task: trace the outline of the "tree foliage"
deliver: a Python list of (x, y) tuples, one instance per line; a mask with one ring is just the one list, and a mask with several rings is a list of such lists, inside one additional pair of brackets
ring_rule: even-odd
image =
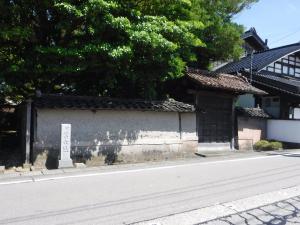
[(244, 27), (231, 21), (234, 16), (246, 8), (251, 7), (249, 6), (259, 0), (192, 0), (193, 8), (192, 6), (194, 20), (201, 20), (205, 24), (205, 28), (201, 30), (198, 36), (206, 45), (203, 47), (196, 48), (197, 57), (199, 59), (196, 64), (199, 67), (206, 68), (210, 67), (210, 63), (219, 60), (238, 59), (243, 52), (241, 35), (244, 31)]
[(38, 89), (46, 93), (60, 92), (71, 94), (122, 97), (158, 98), (158, 93), (164, 93), (160, 88), (162, 82), (182, 76), (186, 66), (196, 62), (203, 67), (207, 67), (207, 63), (201, 63), (213, 59), (236, 57), (239, 53), (240, 35), (243, 29), (231, 22), (230, 17), (249, 5), (253, 0), (218, 0), (212, 1), (198, 0), (78, 0), (0, 0), (0, 93), (13, 99), (18, 100), (29, 97)]

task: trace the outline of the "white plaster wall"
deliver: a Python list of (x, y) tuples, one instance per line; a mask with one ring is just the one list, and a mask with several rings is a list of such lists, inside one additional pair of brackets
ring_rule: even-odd
[(198, 139), (198, 137), (196, 131), (196, 113), (181, 113), (181, 120), (182, 138), (184, 140), (190, 140), (197, 141)]
[[(129, 145), (133, 144), (137, 145), (148, 144), (176, 144), (181, 143), (179, 129), (179, 118), (178, 113), (172, 112), (153, 112), (102, 110), (94, 112), (87, 110), (46, 109), (37, 109), (37, 138), (36, 142), (39, 146), (48, 147), (59, 147), (60, 141), (60, 124), (69, 122), (72, 126), (72, 131), (71, 138), (73, 146), (98, 146), (108, 144)], [(196, 118), (194, 113), (182, 113), (182, 138), (187, 139), (196, 140)]]
[(296, 143), (300, 143), (300, 121), (296, 120), (268, 120), (267, 125), (267, 138), (270, 139), (286, 142)]
[(294, 119), (300, 119), (300, 108), (294, 108)]

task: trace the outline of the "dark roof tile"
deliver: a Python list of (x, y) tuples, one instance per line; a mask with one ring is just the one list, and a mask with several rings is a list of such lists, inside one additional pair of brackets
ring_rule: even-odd
[[(275, 89), (275, 90), (289, 94), (291, 94), (295, 96), (300, 97), (300, 79), (283, 76), (279, 76), (281, 75), (273, 72), (263, 70), (258, 73), (252, 75), (252, 79), (254, 84), (258, 84), (264, 86), (268, 88)], [(244, 75), (249, 77), (249, 73), (244, 73)]]
[(176, 101), (172, 99), (161, 101), (148, 101), (144, 100), (124, 99), (118, 99), (102, 97), (76, 96), (52, 95), (43, 95), (34, 99), (33, 103), (36, 108), (57, 108), (80, 109), (107, 109), (128, 110), (151, 111), (176, 112), (194, 112), (195, 110), (193, 105), (188, 104), (181, 102)]
[[(291, 54), (295, 52), (300, 51), (300, 43), (296, 43), (294, 44), (288, 45), (275, 48), (260, 52), (254, 53), (253, 56), (253, 61), (252, 65), (254, 71), (259, 71), (261, 70), (268, 65), (289, 54)], [(242, 71), (246, 69), (250, 69), (251, 55), (244, 57), (238, 61), (228, 63), (222, 67), (217, 69), (216, 72), (229, 73), (241, 72)]]

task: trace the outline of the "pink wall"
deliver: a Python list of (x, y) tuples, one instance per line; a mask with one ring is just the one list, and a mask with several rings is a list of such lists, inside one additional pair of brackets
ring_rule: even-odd
[(266, 138), (266, 120), (264, 119), (251, 118), (243, 117), (238, 117), (238, 139), (239, 149), (242, 150), (249, 150), (253, 149), (253, 145), (260, 140)]

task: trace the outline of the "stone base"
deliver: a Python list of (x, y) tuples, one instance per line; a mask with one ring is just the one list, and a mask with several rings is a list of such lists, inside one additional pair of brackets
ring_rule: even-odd
[(199, 153), (205, 151), (203, 152), (208, 151), (228, 151), (232, 150), (231, 148), (231, 144), (228, 142), (224, 142), (226, 143), (199, 143), (197, 148), (197, 152)]
[(86, 165), (83, 163), (74, 163), (75, 168), (86, 168)]
[(70, 168), (74, 167), (73, 164), (72, 160), (70, 159), (68, 160), (59, 160), (59, 163), (58, 168)]
[(24, 163), (22, 167), (24, 168), (22, 169), (30, 169), (32, 165), (33, 164), (25, 163)]

